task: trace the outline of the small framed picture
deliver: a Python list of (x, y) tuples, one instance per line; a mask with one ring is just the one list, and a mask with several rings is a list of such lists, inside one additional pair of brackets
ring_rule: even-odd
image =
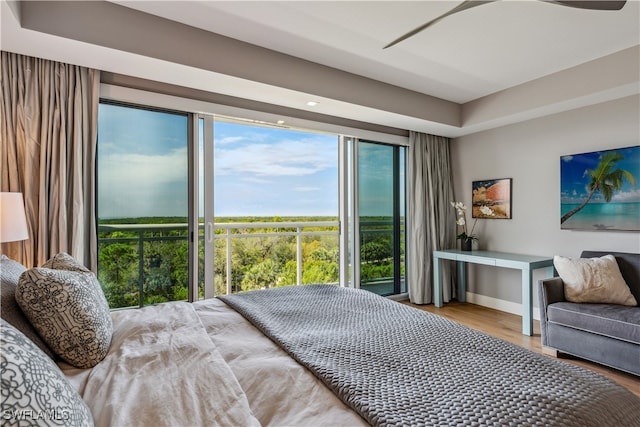
[(503, 219), (512, 219), (511, 207), (512, 183), (512, 178), (502, 178), (500, 179), (491, 179), (476, 181), (472, 181), (472, 218), (478, 218)]

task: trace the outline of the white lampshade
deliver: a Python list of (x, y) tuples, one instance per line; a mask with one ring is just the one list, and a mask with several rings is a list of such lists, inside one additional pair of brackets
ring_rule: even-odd
[(22, 193), (10, 192), (0, 192), (0, 242), (10, 242), (28, 239), (28, 231)]

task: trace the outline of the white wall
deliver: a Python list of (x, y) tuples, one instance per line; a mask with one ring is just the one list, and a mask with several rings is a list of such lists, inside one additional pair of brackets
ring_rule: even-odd
[[(476, 229), (481, 249), (549, 256), (558, 255), (578, 257), (582, 250), (604, 250), (640, 253), (640, 232), (572, 231), (560, 230), (560, 156), (640, 144), (640, 95), (630, 97), (591, 106), (458, 138), (452, 141), (451, 151), (455, 196), (470, 206), (472, 181), (493, 178), (512, 178), (512, 220), (479, 220)], [(482, 266), (469, 266), (469, 285), (470, 299), (480, 304), (518, 313), (521, 300), (520, 271)], [(545, 276), (544, 270), (537, 270), (534, 276), (535, 282)], [(537, 306), (537, 284), (534, 288), (534, 301)]]

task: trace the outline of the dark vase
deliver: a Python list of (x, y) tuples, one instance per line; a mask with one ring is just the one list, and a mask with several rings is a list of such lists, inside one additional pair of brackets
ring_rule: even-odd
[(473, 239), (471, 238), (465, 238), (461, 239), (461, 250), (464, 251), (472, 251), (472, 247)]

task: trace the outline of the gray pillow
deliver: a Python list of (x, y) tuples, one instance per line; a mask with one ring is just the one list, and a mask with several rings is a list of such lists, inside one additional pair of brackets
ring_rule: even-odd
[(100, 285), (93, 273), (43, 268), (33, 268), (22, 273), (16, 291), (16, 300), (27, 317), (43, 339), (56, 354), (69, 363), (80, 368), (91, 368), (100, 362), (107, 354), (111, 341), (113, 329), (109, 307)]
[(50, 357), (55, 360), (55, 354), (41, 338), (25, 316), (15, 299), (15, 292), (20, 276), (27, 269), (22, 264), (9, 258), (4, 255), (0, 255), (0, 280), (1, 284), (0, 295), (0, 317), (9, 323), (19, 330), (45, 353)]
[(4, 320), (0, 320), (0, 345), (2, 349), (0, 356), (0, 366), (2, 386), (2, 415), (3, 425), (74, 426), (93, 426), (92, 416), (87, 406), (76, 391), (66, 379), (56, 364), (18, 330)]

